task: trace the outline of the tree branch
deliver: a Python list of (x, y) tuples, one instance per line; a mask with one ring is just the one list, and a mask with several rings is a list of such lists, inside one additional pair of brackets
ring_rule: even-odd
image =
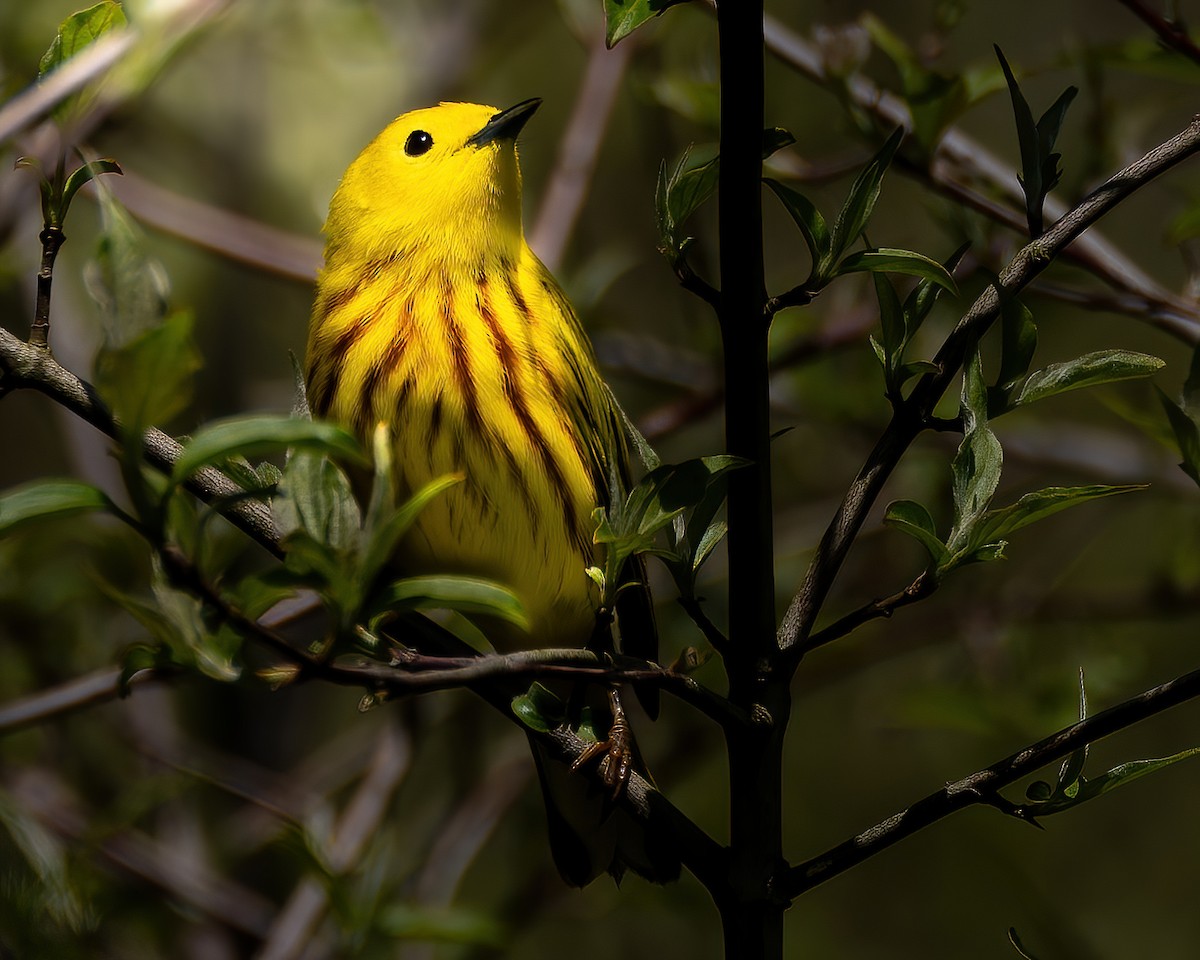
[[(968, 190), (959, 180), (986, 183), (988, 190), (1006, 198), (1019, 209), (1025, 209), (1016, 171), (958, 128), (951, 126), (942, 134), (928, 166), (917, 166), (898, 161), (898, 169), (914, 174), (946, 194), (1023, 233), (1026, 228), (1024, 219)], [(1164, 288), (1100, 233), (1093, 232), (1079, 239), (1065, 254), (1065, 259), (1087, 270), (1117, 291), (1153, 303), (1157, 309), (1138, 317), (1191, 345), (1200, 342), (1200, 306)], [(820, 49), (768, 15), (764, 24), (767, 50), (819, 85), (831, 85)], [(882, 127), (890, 130), (898, 125), (913, 130), (912, 114), (904, 100), (860, 74), (845, 79), (844, 90), (856, 108), (875, 118)], [(1044, 208), (1048, 219), (1062, 217), (1067, 208), (1054, 197), (1048, 197)]]
[[(91, 385), (57, 363), (49, 352), (24, 343), (5, 328), (0, 327), (0, 386), (6, 390), (25, 388), (36, 390), (72, 412), (111, 438), (118, 439), (120, 435), (119, 423)], [(280, 550), (269, 506), (261, 501), (246, 499), (246, 491), (214, 468), (205, 467), (187, 481), (186, 487), (204, 502), (221, 504), (221, 514), (271, 552), (280, 556)], [(168, 474), (182, 451), (181, 444), (153, 427), (145, 432), (143, 455), (146, 462)]]
[(893, 468), (925, 425), (926, 420), (962, 364), (971, 343), (978, 341), (999, 314), (1003, 301), (1023, 289), (1082, 232), (1146, 183), (1200, 149), (1200, 118), (1194, 118), (1183, 131), (1122, 170), (1060, 218), (1043, 236), (1022, 248), (1001, 273), (997, 284), (985, 290), (961, 319), (934, 359), (938, 372), (923, 375), (907, 398), (897, 405), (889, 425), (852, 484), (817, 549), (800, 588), (791, 603), (779, 631), (780, 646), (799, 658), (825, 599), (860, 528)]
[(1117, 0), (1151, 28), (1165, 46), (1200, 64), (1200, 47), (1193, 41), (1181, 22), (1169, 20), (1150, 8), (1141, 0)]
[(1001, 808), (1012, 812), (1021, 810), (999, 797), (997, 791), (1080, 748), (1200, 695), (1200, 669), (1150, 689), (1137, 696), (1061, 730), (983, 769), (934, 792), (897, 814), (822, 854), (791, 868), (781, 879), (777, 893), (791, 899), (832, 878), (954, 812), (976, 804), (994, 805), (999, 799)]

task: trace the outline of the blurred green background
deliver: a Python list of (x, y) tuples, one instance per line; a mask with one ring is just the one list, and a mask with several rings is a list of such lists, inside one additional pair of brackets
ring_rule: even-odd
[[(570, 238), (535, 235), (589, 327), (609, 381), (667, 461), (719, 451), (722, 429), (706, 400), (719, 381), (719, 336), (707, 306), (681, 290), (656, 249), (653, 200), (658, 163), (716, 143), (716, 20), (698, 3), (671, 10), (613, 54), (600, 51), (601, 3), (592, 1), (140, 0), (125, 6), (144, 31), (85, 150), (119, 160), (128, 176), (108, 185), (142, 221), (142, 252), (160, 265), (172, 307), (191, 312), (202, 363), (187, 411), (162, 427), (182, 434), (217, 416), (291, 407), (290, 351), (302, 356), (322, 217), (340, 172), (396, 113), (443, 99), (506, 105), (537, 95), (546, 102), (521, 139), (527, 225), (556, 223)], [(704, 891), (690, 876), (664, 889), (634, 878), (568, 891), (553, 872), (523, 736), (462, 692), (358, 712), (359, 693), (312, 683), (274, 693), (249, 676), (232, 685), (195, 675), (3, 737), (0, 754), (0, 940), (14, 957), (249, 957), (314, 896), (314, 929), (289, 957), (720, 957), (720, 925)], [(819, 853), (939, 787), (1072, 721), (1081, 666), (1096, 710), (1195, 667), (1200, 616), (1200, 497), (1170, 451), (1137, 425), (1158, 415), (1148, 384), (1075, 392), (996, 423), (1007, 456), (999, 503), (1051, 483), (1150, 482), (1149, 491), (1080, 508), (1017, 534), (1005, 561), (960, 571), (932, 598), (809, 656), (799, 674), (787, 769), (787, 854), (797, 861)], [(1200, 938), (1197, 797), (1200, 764), (1182, 764), (1035, 829), (981, 807), (942, 823), (803, 897), (787, 915), (789, 957), (1009, 957), (1011, 925), (1038, 957), (1191, 957)], [(1059, 141), (1065, 175), (1057, 196), (1069, 202), (1184, 125), (1194, 112), (1200, 67), (1158, 49), (1148, 30), (1119, 3), (767, 2), (773, 21), (889, 90), (902, 89), (896, 61), (871, 41), (863, 15), (887, 26), (925, 67), (982, 92), (955, 123), (1012, 168), (1018, 160), (1012, 113), (990, 45), (1002, 46), (1037, 114), (1069, 83), (1081, 88)], [(818, 333), (839, 341), (775, 376), (775, 466), (779, 603), (784, 609), (825, 523), (890, 414), (867, 336), (876, 307), (866, 277), (837, 281), (812, 307), (779, 315), (771, 347), (781, 358)], [(0, 541), (0, 703), (112, 666), (145, 633), (109, 596), (113, 588), (146, 595), (149, 564), (141, 545), (116, 524), (71, 519)], [(772, 166), (832, 217), (873, 145), (831, 79), (821, 86), (769, 56), (767, 120), (797, 137)], [(868, 232), (872, 244), (911, 248), (942, 260), (965, 239), (974, 242), (960, 300), (942, 302), (921, 336), (927, 356), (1020, 237), (894, 169)], [(119, 475), (105, 439), (28, 390), (0, 401), (0, 488), (53, 474), (84, 477), (119, 495)], [(1102, 226), (1125, 255), (1167, 289), (1191, 296), (1197, 252), (1187, 230), (1200, 186), (1194, 163), (1143, 190)], [(723, 743), (711, 725), (668, 697), (659, 723), (637, 728), (658, 783), (671, 800), (721, 840), (727, 808)], [(1025, 299), (1040, 327), (1039, 366), (1110, 346), (1144, 350), (1168, 361), (1155, 382), (1173, 396), (1186, 375), (1191, 346), (1127, 314), (1066, 304), (1035, 289)], [(82, 198), (72, 211), (55, 278), (52, 341), (57, 358), (85, 378), (103, 334), (88, 279), (104, 227), (95, 204)], [(39, 143), (31, 130), (0, 146), (0, 316), (24, 337), (39, 253), (36, 187), (11, 161)], [(918, 547), (870, 520), (825, 613), (830, 618), (906, 586), (925, 562)], [(26, 89), (71, 0), (0, 4), (0, 84), (6, 99)], [(1191, 703), (1094, 747), (1089, 771), (1200, 744), (1200, 706)], [(952, 435), (922, 437), (891, 481), (884, 499), (918, 498), (948, 527)], [(600, 134), (576, 224), (542, 207), (569, 123), (582, 110), (578, 129)], [(765, 196), (770, 292), (796, 285), (809, 269), (803, 243), (785, 213)], [(358, 799), (381, 807), (343, 875), (299, 893)], [(701, 639), (656, 578), (665, 662)], [(715, 270), (714, 208), (694, 220), (696, 268)], [(611, 116), (578, 95), (590, 66), (613, 91)], [(224, 530), (231, 570), (262, 564), (262, 552)], [(1104, 287), (1075, 266), (1050, 270), (1048, 284), (1096, 292)], [(710, 612), (723, 618), (721, 551), (704, 573)], [(221, 249), (241, 244), (272, 266), (240, 261)], [(697, 676), (720, 689), (720, 665), (713, 660)]]

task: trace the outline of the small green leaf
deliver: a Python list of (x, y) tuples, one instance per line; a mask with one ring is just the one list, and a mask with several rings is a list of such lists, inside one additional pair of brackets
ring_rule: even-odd
[[(1057, 789), (1062, 793), (1075, 787), (1082, 775), (1089, 751), (1089, 744), (1085, 743), (1066, 757), (1061, 765), (1057, 779)], [(1087, 717), (1087, 701), (1084, 670), (1080, 666), (1078, 676), (1079, 696), (1078, 720), (1083, 722)]]
[(1058, 166), (1059, 156), (1052, 151), (1068, 107), (1078, 92), (1075, 87), (1068, 87), (1038, 121), (1034, 122), (1032, 112), (1008, 63), (999, 47), (993, 45), (1008, 85), (1015, 118), (1021, 159), (1022, 175), (1019, 179), (1026, 197), (1026, 211), (1031, 237), (1036, 239), (1043, 231), (1043, 208), (1046, 195), (1056, 186), (1062, 176)]
[(98, 510), (117, 510), (108, 496), (96, 487), (81, 481), (64, 479), (35, 481), (0, 494), (0, 536), (5, 536), (26, 525), (40, 520)]
[(810, 281), (818, 285), (828, 278), (825, 274), (832, 259), (830, 234), (826, 222), (817, 208), (802, 194), (772, 178), (765, 178), (764, 182), (775, 193), (795, 222), (804, 237), (812, 262)]
[(879, 305), (881, 324), (881, 340), (878, 345), (872, 340), (872, 346), (884, 367), (885, 381), (888, 397), (895, 397), (900, 387), (897, 374), (907, 340), (907, 335), (903, 306), (890, 279), (884, 273), (875, 273), (872, 277)]
[(193, 377), (203, 364), (192, 339), (193, 317), (182, 311), (169, 316), (159, 324), (146, 329), (121, 346), (104, 348), (96, 358), (96, 387), (108, 402), (128, 433), (137, 434), (153, 423), (165, 424), (186, 410), (190, 403)]
[(82, 186), (99, 176), (107, 173), (111, 174), (122, 175), (123, 171), (116, 161), (108, 158), (103, 158), (86, 162), (71, 173), (65, 181), (59, 203), (60, 207), (58, 214), (58, 226), (65, 220), (66, 214), (75, 195)]
[(1001, 367), (996, 385), (1002, 390), (1008, 391), (1028, 370), (1037, 346), (1037, 329), (1030, 312), (1017, 297), (1009, 297), (1003, 301), (1001, 310), (1002, 330), (1002, 344)]
[(444, 575), (411, 577), (392, 582), (373, 599), (371, 618), (406, 610), (449, 609), (465, 614), (485, 615), (499, 618), (528, 631), (529, 622), (520, 601), (510, 589), (488, 580), (463, 576)]
[(513, 698), (512, 709), (515, 715), (528, 727), (538, 732), (546, 733), (556, 728), (564, 722), (566, 712), (564, 703), (559, 697), (539, 682), (534, 682), (525, 693)]
[[(72, 14), (62, 22), (54, 39), (39, 62), (38, 81), (40, 82), (55, 70), (109, 31), (126, 26), (127, 21), (121, 4), (112, 0), (103, 0), (93, 6)], [(80, 104), (80, 94), (75, 94), (56, 105), (52, 115), (59, 121), (69, 116)]]
[(306, 533), (323, 546), (341, 551), (351, 551), (358, 547), (361, 535), (361, 513), (347, 477), (337, 465), (319, 454), (299, 450), (290, 457), (285, 468), (278, 495), (272, 500), (272, 510), (276, 527), (287, 543), (295, 532)]
[[(931, 279), (923, 279), (914, 288), (904, 302), (904, 314), (906, 322), (907, 337), (910, 341), (931, 311), (939, 298), (949, 289), (944, 285)], [(953, 273), (970, 247), (970, 242), (965, 242), (953, 252), (943, 265), (946, 274), (953, 277)]]
[(1156, 357), (1126, 350), (1115, 349), (1090, 353), (1070, 361), (1052, 364), (1030, 374), (1020, 389), (1015, 405), (1026, 404), (1069, 391), (1102, 384), (1149, 377), (1164, 366), (1164, 361)]
[(610, 49), (647, 21), (661, 14), (670, 7), (687, 0), (604, 0), (604, 8), (606, 24), (606, 46)]
[(1071, 487), (1049, 487), (1024, 495), (1015, 503), (1003, 508), (988, 511), (977, 527), (976, 536), (982, 541), (991, 541), (1010, 536), (1013, 532), (1065, 509), (1101, 498), (1120, 495), (1147, 489), (1146, 485), (1087, 485)]
[(1183, 460), (1178, 466), (1200, 486), (1200, 425), (1188, 415), (1182, 406), (1178, 404), (1156, 387), (1161, 404), (1165, 412)]
[(956, 555), (971, 544), (981, 542), (974, 535), (975, 528), (988, 507), (998, 485), (1003, 461), (1003, 450), (987, 423), (987, 391), (983, 379), (981, 360), (977, 344), (964, 367), (960, 406), (964, 427), (964, 436), (952, 463), (955, 521), (947, 542), (950, 552)]
[(464, 475), (454, 474), (434, 479), (419, 490), (402, 505), (382, 519), (368, 515), (368, 520), (364, 524), (365, 549), (360, 563), (359, 576), (366, 587), (372, 582), (394, 553), (400, 540), (411, 527), (419, 515), (431, 501), (446, 490), (462, 481)]
[(904, 128), (896, 129), (856, 178), (834, 224), (831, 242), (832, 261), (838, 261), (863, 232), (872, 214), (879, 195), (882, 181), (889, 165), (904, 136)]
[(792, 145), (796, 142), (795, 136), (787, 129), (780, 127), (772, 127), (763, 130), (762, 159), (765, 160), (780, 150)]
[(889, 504), (885, 512), (884, 523), (918, 540), (926, 549), (935, 565), (940, 565), (947, 556), (946, 546), (937, 535), (934, 521), (926, 508), (921, 504), (911, 500), (898, 500)]
[(172, 482), (178, 484), (201, 467), (219, 463), (233, 456), (256, 457), (293, 448), (320, 452), (355, 463), (365, 463), (365, 458), (359, 445), (352, 435), (336, 425), (320, 421), (308, 421), (280, 415), (261, 415), (249, 417), (235, 417), (211, 422), (200, 429), (186, 445), (172, 472)]
[(857, 272), (890, 273), (914, 276), (934, 283), (956, 296), (958, 292), (954, 279), (944, 266), (935, 260), (917, 252), (892, 248), (878, 248), (873, 250), (855, 252), (844, 258), (838, 265), (835, 272), (836, 276)]

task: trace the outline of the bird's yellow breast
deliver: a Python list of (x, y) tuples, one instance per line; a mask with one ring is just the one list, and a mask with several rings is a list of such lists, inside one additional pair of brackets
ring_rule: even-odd
[(381, 419), (391, 425), (396, 449), (396, 468), (403, 495), (444, 474), (461, 471), (466, 479), (425, 508), (397, 563), (406, 571), (471, 573), (509, 584), (523, 601), (539, 644), (580, 643), (590, 632), (595, 602), (585, 568), (594, 562), (591, 513), (600, 498), (604, 467), (595, 456), (621, 442), (615, 411), (594, 367), (589, 346), (563, 294), (524, 243), (515, 258), (497, 257), (479, 261), (470, 271), (446, 264), (422, 265), (401, 259), (370, 264), (353, 271), (329, 265), (322, 274), (309, 345), (309, 391), (314, 413), (352, 426), (364, 438)]

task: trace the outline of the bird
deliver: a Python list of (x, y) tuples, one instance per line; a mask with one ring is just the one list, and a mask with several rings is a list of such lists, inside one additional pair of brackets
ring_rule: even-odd
[[(600, 562), (593, 511), (612, 505), (615, 478), (628, 485), (632, 461), (624, 416), (598, 369), (594, 350), (567, 295), (525, 241), (522, 223), (522, 185), (516, 139), (542, 102), (534, 97), (502, 110), (480, 104), (448, 102), (402, 114), (387, 126), (349, 166), (334, 193), (324, 228), (325, 248), (309, 328), (305, 381), (311, 414), (345, 426), (365, 440), (381, 421), (391, 430), (398, 495), (410, 494), (441, 475), (460, 473), (464, 479), (428, 503), (398, 550), (393, 565), (399, 573), (459, 573), (493, 579), (510, 586), (522, 603), (530, 626), (526, 633), (496, 625), (488, 634), (498, 650), (589, 645), (596, 634), (598, 595), (586, 569)], [(610, 741), (626, 753), (601, 760), (604, 784), (551, 758), (531, 739), (546, 806), (553, 859), (564, 881), (581, 887), (606, 871), (619, 880), (626, 868), (664, 883), (678, 873), (678, 861), (604, 793), (641, 762), (622, 742), (628, 727), (615, 689)], [(651, 661), (657, 659), (657, 637), (643, 563), (634, 557), (624, 571), (616, 612), (623, 653)], [(656, 698), (643, 697), (653, 714)]]

